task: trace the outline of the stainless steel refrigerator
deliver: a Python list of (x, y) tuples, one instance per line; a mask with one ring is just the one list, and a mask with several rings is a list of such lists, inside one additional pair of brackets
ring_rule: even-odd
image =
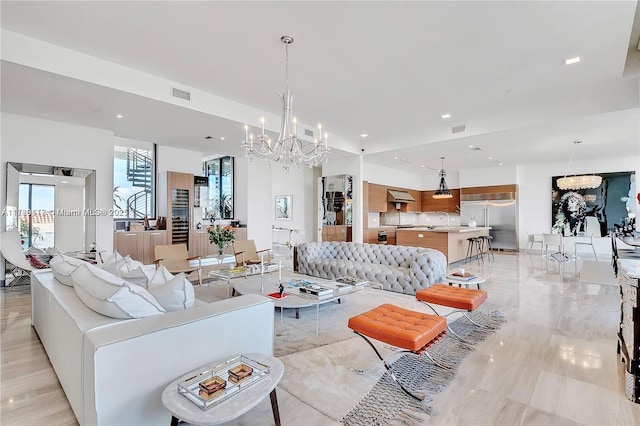
[[(493, 249), (518, 250), (516, 227), (516, 202), (514, 199), (500, 200), (501, 199), (479, 200), (473, 200), (461, 201), (460, 210), (460, 221), (461, 225), (466, 225), (472, 217), (476, 222), (478, 226), (484, 226), (491, 227), (489, 234), (493, 237), (492, 242)], [(475, 198), (479, 198), (479, 194), (475, 194)], [(485, 194), (490, 196), (495, 194)]]

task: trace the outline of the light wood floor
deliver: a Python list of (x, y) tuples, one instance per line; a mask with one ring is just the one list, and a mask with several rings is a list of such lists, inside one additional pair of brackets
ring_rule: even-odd
[[(472, 264), (465, 267), (489, 278), (484, 288), (490, 293), (484, 309), (498, 309), (506, 315), (508, 322), (494, 335), (476, 349), (462, 364), (455, 379), (445, 391), (437, 395), (433, 405), (436, 411), (428, 424), (503, 425), (581, 424), (598, 425), (640, 425), (640, 405), (631, 403), (624, 396), (622, 373), (616, 354), (616, 334), (619, 317), (619, 291), (617, 286), (579, 283), (580, 264), (547, 262), (538, 255), (496, 255), (496, 260), (484, 265)], [(0, 375), (1, 379), (0, 424), (5, 425), (64, 425), (77, 423), (37, 336), (30, 325), (30, 298), (29, 287), (0, 291), (1, 321)], [(280, 392), (283, 424), (335, 424), (325, 416), (285, 392)], [(272, 422), (268, 401), (240, 418), (237, 424), (268, 424)]]

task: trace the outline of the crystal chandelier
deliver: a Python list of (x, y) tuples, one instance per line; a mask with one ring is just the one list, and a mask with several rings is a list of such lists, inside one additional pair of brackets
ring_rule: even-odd
[[(556, 183), (559, 189), (566, 190), (593, 189), (599, 187), (602, 182), (602, 177), (595, 175), (566, 176), (566, 172), (564, 177), (557, 179)], [(576, 145), (583, 143), (580, 141), (573, 141), (574, 145), (567, 171), (568, 172), (574, 156)]]
[(322, 126), (318, 124), (318, 136), (313, 142), (300, 140), (297, 135), (297, 119), (293, 116), (292, 103), (294, 96), (288, 85), (288, 47), (294, 40), (289, 36), (281, 36), (281, 42), (285, 44), (286, 61), (285, 66), (285, 91), (279, 95), (282, 101), (282, 119), (279, 137), (275, 141), (265, 134), (265, 119), (261, 118), (261, 132), (254, 139), (254, 135), (249, 133), (249, 126), (245, 124), (245, 138), (240, 145), (245, 148), (245, 156), (251, 160), (255, 157), (265, 159), (270, 167), (272, 163), (281, 163), (284, 169), (288, 171), (291, 166), (295, 166), (299, 168), (303, 165), (310, 167), (316, 166), (326, 160), (330, 150), (327, 144), (327, 133), (322, 134)]
[(438, 188), (435, 192), (432, 197), (438, 199), (452, 198), (453, 196), (451, 192), (448, 188), (445, 179), (446, 175), (446, 171), (444, 169), (444, 157), (440, 157), (442, 161), (442, 167), (439, 171), (440, 182)]

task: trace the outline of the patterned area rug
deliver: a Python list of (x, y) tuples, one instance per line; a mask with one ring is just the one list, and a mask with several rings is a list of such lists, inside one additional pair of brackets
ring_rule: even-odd
[(475, 345), (483, 341), (501, 327), (505, 320), (500, 312), (485, 313), (476, 311), (471, 314), (471, 318), (478, 323), (491, 328), (480, 328), (470, 323), (466, 318), (462, 317), (450, 324), (451, 328), (469, 343), (463, 343), (449, 332), (431, 347), (428, 352), (436, 360), (453, 368), (444, 369), (435, 365), (426, 357), (408, 353), (397, 359), (391, 366), (394, 375), (409, 391), (425, 399), (421, 402), (405, 394), (387, 371), (376, 384), (354, 408), (340, 420), (346, 425), (420, 425), (434, 410), (429, 404), (433, 399), (430, 394), (440, 392), (453, 380), (458, 366), (474, 349)]

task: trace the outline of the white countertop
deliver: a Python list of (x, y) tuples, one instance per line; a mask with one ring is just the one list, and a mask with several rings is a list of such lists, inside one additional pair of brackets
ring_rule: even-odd
[(629, 277), (634, 278), (640, 279), (640, 260), (634, 259), (619, 259), (619, 263), (620, 267), (624, 269)]
[(424, 227), (402, 228), (398, 228), (397, 232), (413, 231), (428, 232), (451, 233), (459, 233), (479, 231), (490, 229), (492, 227), (471, 227), (463, 226), (461, 227), (442, 227), (432, 228)]

